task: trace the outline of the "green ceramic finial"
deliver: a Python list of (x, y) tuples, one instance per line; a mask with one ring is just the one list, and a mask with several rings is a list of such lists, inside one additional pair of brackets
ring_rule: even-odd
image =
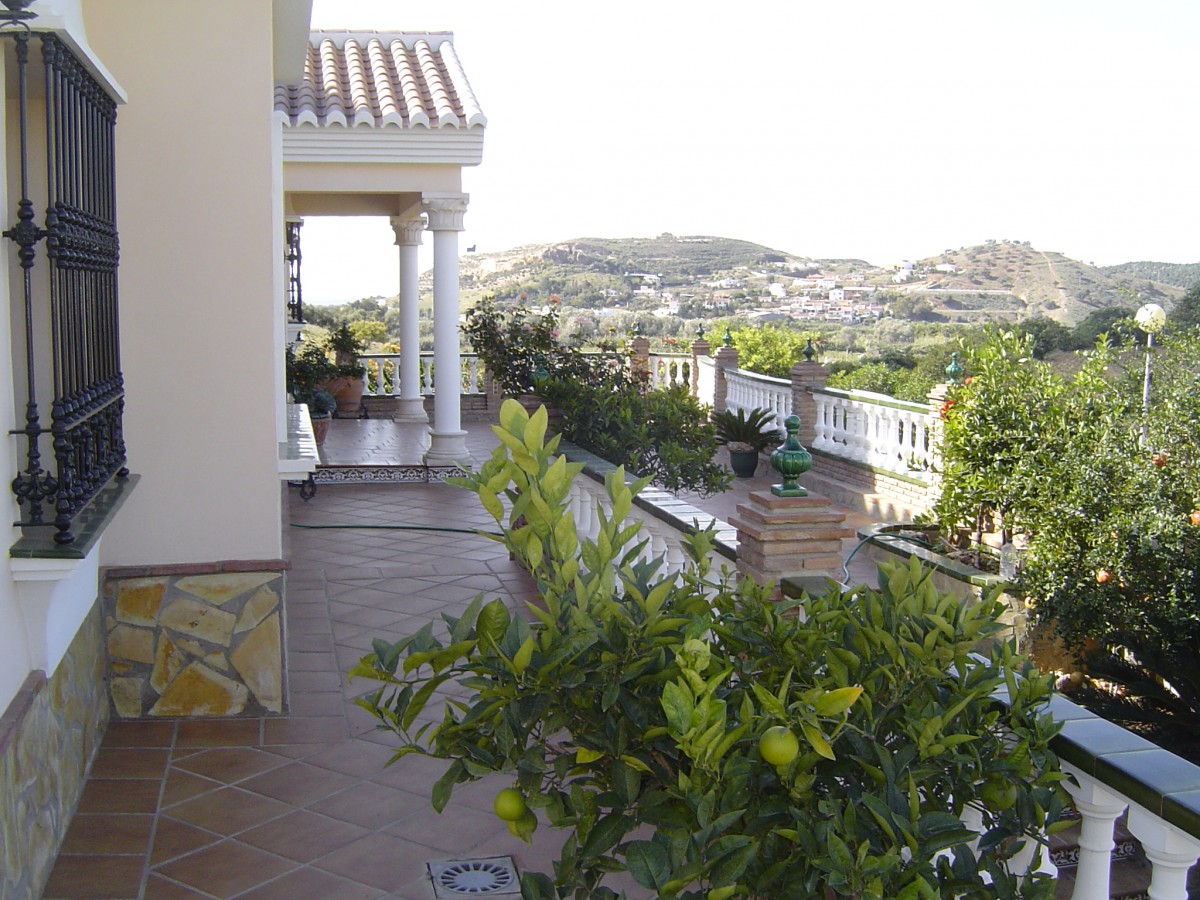
[(698, 340), (704, 340), (705, 336), (705, 329), (703, 323), (698, 325), (696, 334)]
[(813, 346), (812, 338), (810, 337), (806, 339), (806, 344), (801, 352), (804, 358), (808, 362), (812, 362), (816, 354), (816, 350)]
[(635, 321), (634, 325), (631, 332), (633, 337), (638, 338), (642, 336), (642, 329), (640, 321)]
[(725, 328), (723, 336), (723, 347), (733, 347), (733, 338), (728, 324)]
[(812, 467), (812, 458), (808, 451), (799, 443), (798, 434), (801, 422), (798, 416), (793, 415), (786, 418), (784, 423), (787, 434), (786, 440), (771, 456), (771, 464), (783, 477), (783, 483), (771, 486), (772, 494), (783, 497), (802, 497), (808, 495), (808, 491), (797, 483), (797, 478)]
[(965, 368), (959, 361), (959, 355), (956, 350), (952, 355), (950, 364), (945, 368), (945, 373), (950, 384), (961, 384), (965, 372)]

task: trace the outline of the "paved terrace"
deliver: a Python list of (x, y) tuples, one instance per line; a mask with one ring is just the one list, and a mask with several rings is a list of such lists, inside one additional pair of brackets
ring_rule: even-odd
[[(221, 898), (353, 900), (373, 898), (434, 899), (427, 862), (512, 856), (518, 870), (549, 870), (561, 843), (544, 824), (531, 848), (512, 836), (491, 811), (492, 796), (509, 780), (500, 776), (460, 787), (441, 816), (431, 809), (428, 791), (447, 763), (410, 755), (387, 768), (393, 742), (351, 700), (372, 686), (344, 675), (377, 636), (394, 641), (446, 613), (458, 615), (479, 592), (503, 598), (516, 611), (531, 594), (532, 583), (499, 544), (476, 535), (414, 530), (285, 527), (285, 552), (290, 564), (286, 593), (290, 714), (283, 718), (116, 722), (109, 727), (44, 898)], [(415, 525), (466, 528), (495, 527), (470, 493), (442, 484), (324, 484), (308, 504), (289, 488), (286, 520), (297, 525)], [(415, 462), (422, 438), (383, 421), (336, 421), (325, 451), (328, 463), (350, 465), (369, 459), (397, 466)], [(762, 489), (775, 479), (760, 476), (711, 501), (691, 500), (725, 519), (749, 489)], [(475, 459), (482, 459), (496, 443), (487, 426), (472, 424), (469, 441)], [(629, 879), (611, 881), (635, 898), (651, 896)], [(872, 564), (856, 560), (855, 578), (870, 577)]]

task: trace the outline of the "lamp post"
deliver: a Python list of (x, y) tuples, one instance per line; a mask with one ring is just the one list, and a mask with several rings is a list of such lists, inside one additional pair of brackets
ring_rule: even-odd
[(1148, 441), (1148, 422), (1151, 380), (1151, 360), (1155, 334), (1161, 331), (1166, 322), (1166, 313), (1159, 304), (1150, 303), (1142, 306), (1135, 315), (1135, 323), (1147, 334), (1146, 354), (1143, 387), (1143, 418), (1139, 446), (1145, 447)]

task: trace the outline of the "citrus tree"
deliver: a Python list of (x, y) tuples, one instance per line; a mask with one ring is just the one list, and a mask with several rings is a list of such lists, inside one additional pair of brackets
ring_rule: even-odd
[[(432, 789), (432, 804), (442, 810), (457, 785), (498, 772), (512, 780), (496, 797), (495, 811), (513, 833), (531, 841), (540, 823), (567, 830), (553, 873), (525, 872), (521, 883), (524, 898), (616, 897), (602, 882), (606, 873), (623, 869), (649, 891), (663, 898), (796, 897), (907, 898), (942, 896), (1051, 897), (1054, 882), (1012, 863), (1016, 854), (1042, 844), (1060, 812), (1056, 765), (1046, 746), (1055, 729), (1041, 712), (1051, 689), (999, 637), (997, 604), (964, 605), (935, 591), (916, 566), (887, 570), (881, 590), (837, 590), (799, 602), (770, 603), (755, 585), (710, 570), (711, 531), (696, 533), (685, 544), (691, 562), (678, 576), (665, 573), (661, 559), (645, 559), (638, 524), (625, 521), (640, 481), (628, 486), (620, 470), (609, 477), (595, 539), (580, 540), (566, 499), (578, 467), (555, 455), (557, 438), (544, 443), (546, 416), (507, 402), (495, 431), (503, 444), (477, 472), (458, 482), (474, 492), (504, 531), (501, 539), (537, 582), (539, 600), (516, 616), (498, 600), (477, 599), (440, 640), (430, 625), (394, 644), (381, 640), (351, 673), (379, 684), (359, 702), (397, 736), (396, 758), (416, 752), (446, 759), (449, 767)], [(418, 726), (423, 710), (448, 680), (470, 687), (470, 699), (447, 701), (437, 724)]]
[(1069, 425), (1043, 456), (1045, 491), (1025, 519), (1032, 533), (1021, 577), (1022, 587), (1034, 601), (1040, 618), (1049, 623), (1082, 655), (1091, 673), (1120, 684), (1139, 706), (1127, 711), (1136, 718), (1168, 719), (1176, 729), (1200, 735), (1200, 514), (1200, 331), (1193, 329), (1166, 335), (1154, 354), (1152, 388), (1148, 406), (1142, 402), (1144, 348), (1128, 343), (1116, 349), (1098, 348), (1078, 376), (1087, 382), (1071, 399), (1066, 417)]
[(1033, 357), (1033, 336), (991, 329), (980, 343), (966, 346), (968, 379), (953, 387), (939, 413), (943, 425), (938, 460), (941, 491), (932, 511), (948, 534), (960, 530), (973, 534), (978, 543), (986, 531), (1001, 530), (1006, 541), (1028, 525), (1023, 521), (1041, 502), (1040, 497), (1053, 486), (1056, 470), (1053, 464), (1058, 446), (1067, 434), (1069, 383), (1045, 363)]

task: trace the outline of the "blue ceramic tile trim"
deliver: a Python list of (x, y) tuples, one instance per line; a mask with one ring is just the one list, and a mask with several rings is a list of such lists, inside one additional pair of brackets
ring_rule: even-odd
[[(1200, 840), (1200, 768), (1076, 704), (1060, 694), (1054, 694), (1047, 709), (1054, 721), (1062, 724), (1062, 731), (1051, 740), (1050, 747), (1061, 759), (1195, 838)], [(1007, 691), (1002, 689), (993, 695), (998, 702), (1007, 705)]]
[(71, 544), (59, 545), (54, 542), (55, 529), (52, 525), (24, 529), (24, 535), (9, 549), (10, 558), (41, 559), (84, 559), (99, 539), (140, 479), (140, 475), (131, 475), (123, 479), (114, 479), (97, 493), (89, 505), (82, 511), (73, 524), (75, 539)]
[[(694, 533), (706, 527), (711, 523), (716, 526), (716, 552), (732, 561), (736, 560), (737, 547), (736, 530), (727, 523), (661, 489), (648, 487), (634, 498), (634, 504), (657, 519), (686, 534)], [(570, 461), (584, 463), (583, 474), (603, 485), (608, 474), (619, 467), (566, 441), (561, 441), (558, 451)], [(637, 479), (626, 471), (625, 484), (631, 484)]]

